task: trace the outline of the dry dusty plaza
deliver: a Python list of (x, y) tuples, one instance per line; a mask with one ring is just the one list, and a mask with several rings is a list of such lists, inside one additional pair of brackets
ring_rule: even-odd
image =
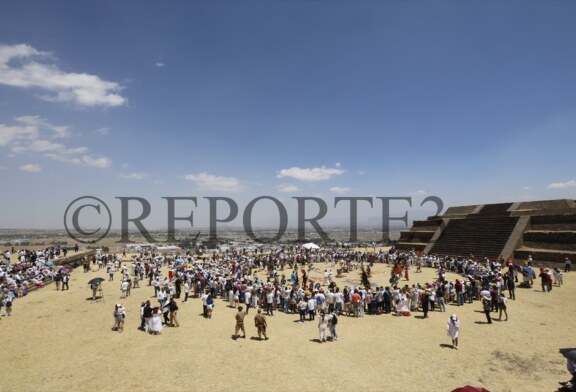
[[(420, 311), (406, 317), (391, 314), (373, 315), (357, 318), (340, 315), (337, 328), (340, 340), (319, 344), (317, 321), (298, 322), (298, 315), (276, 311), (272, 317), (267, 317), (269, 341), (258, 341), (253, 319), (254, 308), (246, 318), (247, 339), (233, 339), (235, 310), (220, 298), (216, 300), (212, 319), (202, 318), (202, 306), (199, 298), (190, 298), (187, 305), (178, 300), (180, 328), (164, 328), (160, 335), (154, 336), (139, 330), (141, 302), (149, 298), (155, 304), (153, 287), (145, 280), (125, 299), (120, 299), (120, 272), (111, 283), (104, 270), (93, 269), (85, 274), (80, 267), (71, 272), (70, 291), (57, 291), (53, 283), (15, 300), (12, 315), (0, 321), (3, 340), (3, 355), (0, 391), (125, 391), (148, 390), (197, 391), (411, 391), (444, 392), (469, 384), (483, 387), (492, 392), (519, 391), (557, 391), (560, 382), (569, 379), (565, 361), (558, 348), (573, 347), (576, 333), (576, 276), (574, 272), (565, 273), (563, 287), (554, 287), (551, 292), (541, 292), (538, 278), (531, 289), (516, 288), (516, 301), (508, 301), (509, 321), (497, 321), (487, 324), (479, 301), (460, 307), (447, 303), (445, 313), (434, 311), (424, 320)], [(446, 322), (453, 312), (461, 319), (460, 350), (453, 349), (446, 333)], [(432, 282), (437, 277), (434, 269), (424, 267), (422, 273), (410, 272), (410, 281), (401, 280), (398, 285)], [(121, 302), (127, 313), (124, 333), (112, 332), (114, 305)], [(387, 264), (375, 264), (370, 281), (378, 285), (388, 285), (391, 269)], [(88, 280), (103, 276), (103, 301), (92, 302)], [(354, 270), (335, 280), (339, 287), (360, 285), (360, 270)], [(326, 264), (317, 264), (310, 274), (311, 279), (320, 280)], [(449, 281), (460, 277), (449, 273)]]

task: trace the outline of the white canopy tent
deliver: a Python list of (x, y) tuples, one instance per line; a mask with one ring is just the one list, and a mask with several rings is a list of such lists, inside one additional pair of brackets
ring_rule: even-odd
[(309, 250), (312, 249), (317, 249), (321, 248), (317, 245), (313, 243), (305, 243), (307, 244), (303, 244), (302, 247)]

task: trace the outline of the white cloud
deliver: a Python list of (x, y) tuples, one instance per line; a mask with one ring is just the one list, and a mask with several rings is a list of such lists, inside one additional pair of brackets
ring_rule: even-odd
[(38, 137), (39, 131), (37, 126), (22, 123), (17, 117), (16, 121), (20, 123), (16, 125), (10, 125), (0, 124), (0, 147), (6, 146), (16, 141), (22, 140), (29, 141), (36, 139)]
[(56, 152), (59, 154), (69, 155), (76, 154), (81, 154), (87, 151), (87, 147), (82, 147), (68, 148), (64, 145), (60, 143), (55, 143), (45, 140), (41, 139), (37, 139), (27, 144), (18, 144), (14, 145), (11, 149), (14, 153), (35, 152)]
[(165, 66), (166, 65), (162, 62), (159, 61), (155, 63), (155, 65), (156, 67), (161, 68)]
[(289, 184), (280, 184), (276, 187), (278, 191), (278, 192), (287, 193), (293, 192), (297, 192), (300, 190), (298, 186), (293, 185)]
[(338, 167), (334, 168), (328, 168), (324, 166), (317, 168), (304, 168), (294, 167), (287, 169), (283, 169), (278, 173), (277, 178), (291, 177), (292, 178), (303, 181), (320, 181), (327, 180), (335, 176), (343, 174), (345, 171)]
[(63, 138), (69, 136), (69, 126), (55, 126), (38, 116), (22, 116), (14, 119), (16, 124), (12, 125), (0, 124), (0, 147), (5, 147), (9, 149), (12, 154), (8, 155), (31, 154), (36, 158), (40, 156), (59, 161), (77, 165), (102, 168), (110, 166), (111, 160), (106, 157), (98, 157), (88, 154), (88, 148), (83, 146), (73, 147), (68, 146), (62, 143), (58, 143), (48, 140), (49, 137), (56, 138)]
[(106, 157), (95, 157), (88, 155), (83, 155), (79, 157), (72, 157), (64, 154), (53, 153), (47, 154), (45, 156), (54, 160), (66, 163), (82, 166), (92, 167), (97, 168), (105, 168), (111, 166), (111, 160)]
[(47, 91), (48, 95), (41, 96), (45, 101), (70, 102), (83, 106), (119, 106), (126, 103), (126, 99), (119, 94), (122, 89), (118, 83), (106, 81), (95, 75), (83, 73), (68, 73), (60, 70), (56, 65), (38, 62), (35, 60), (52, 60), (52, 56), (48, 53), (39, 51), (25, 43), (17, 45), (0, 45), (0, 84), (16, 87), (27, 88), (36, 88)]
[(529, 186), (524, 186), (523, 185), (522, 190), (530, 190), (533, 188)]
[(42, 169), (40, 165), (36, 164), (27, 164), (20, 166), (20, 168), (19, 169), (26, 172), (40, 172)]
[(111, 161), (109, 158), (105, 157), (95, 157), (88, 155), (84, 155), (80, 158), (81, 164), (82, 164), (89, 167), (102, 168), (110, 167)]
[(21, 124), (29, 126), (48, 130), (52, 133), (51, 138), (70, 138), (69, 126), (56, 126), (51, 124), (47, 121), (39, 116), (21, 116), (15, 118), (15, 121)]
[(548, 185), (547, 188), (550, 189), (564, 189), (569, 188), (576, 187), (576, 180), (572, 180), (562, 183), (553, 183)]
[(186, 180), (195, 182), (198, 187), (202, 189), (209, 190), (231, 192), (242, 191), (244, 187), (241, 182), (237, 178), (233, 177), (229, 177), (217, 176), (204, 172), (197, 174), (186, 174), (184, 177)]
[(424, 190), (421, 190), (421, 189), (414, 192), (409, 193), (409, 196), (423, 196), (428, 194), (429, 193)]
[(110, 129), (106, 127), (103, 127), (96, 130), (96, 131), (99, 135), (104, 136), (108, 134), (110, 130)]
[(330, 188), (330, 191), (334, 193), (340, 193), (338, 194), (346, 193), (350, 191), (350, 188), (346, 187), (341, 187), (335, 186)]
[(135, 173), (125, 174), (119, 174), (119, 177), (123, 179), (136, 180), (141, 180), (146, 178), (147, 176), (148, 178), (148, 173), (140, 172), (133, 172)]

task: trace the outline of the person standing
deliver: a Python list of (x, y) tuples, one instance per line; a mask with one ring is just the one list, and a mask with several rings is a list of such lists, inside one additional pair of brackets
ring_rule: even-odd
[(164, 321), (164, 325), (169, 326), (170, 326), (170, 308), (169, 304), (170, 302), (170, 298), (166, 298), (166, 300), (162, 303), (161, 308), (161, 309), (163, 316)]
[(59, 291), (60, 289), (60, 283), (62, 279), (62, 276), (60, 272), (57, 272), (53, 279), (56, 285), (56, 290)]
[[(542, 290), (544, 293), (548, 287), (548, 275), (545, 271), (544, 268), (540, 268), (540, 272), (539, 276), (541, 280), (541, 284)], [(550, 291), (549, 289), (548, 291)]]
[(503, 311), (506, 317), (505, 321), (508, 321), (507, 308), (507, 299), (504, 293), (505, 292), (501, 292), (499, 298), (499, 316), (498, 320), (501, 320), (502, 313)]
[(69, 277), (68, 273), (63, 273), (62, 278), (62, 291), (67, 290), (69, 290)]
[(460, 326), (460, 322), (458, 319), (456, 314), (454, 314), (448, 319), (447, 326), (447, 332), (448, 336), (450, 336), (452, 340), (452, 344), (454, 349), (458, 350), (459, 334)]
[(235, 329), (234, 339), (236, 339), (239, 337), (238, 333), (240, 330), (244, 333), (243, 334), (242, 338), (246, 338), (246, 334), (244, 324), (244, 318), (246, 314), (243, 310), (243, 306), (239, 306), (238, 308), (238, 312), (236, 313), (235, 318), (236, 322)]
[(111, 266), (108, 268), (109, 280), (109, 281), (113, 281), (114, 275), (114, 273), (115, 271), (113, 266)]
[(305, 321), (306, 311), (308, 307), (308, 302), (307, 302), (305, 297), (300, 298), (300, 299), (298, 303), (298, 307), (300, 319), (301, 320), (298, 321), (303, 322)]
[(115, 304), (115, 309), (113, 314), (115, 322), (113, 330), (120, 332), (123, 332), (124, 325), (124, 321), (126, 316), (126, 312), (124, 308), (123, 308), (121, 304)]
[(311, 297), (308, 301), (308, 308), (309, 320), (311, 321), (315, 319), (315, 314), (316, 302), (315, 298)]
[(565, 261), (565, 271), (563, 272), (570, 272), (571, 270), (571, 260), (568, 258), (566, 258)]
[(436, 296), (438, 303), (440, 312), (445, 312), (445, 292), (443, 284), (440, 284), (436, 290)]
[(161, 334), (163, 327), (160, 315), (160, 307), (156, 307), (152, 309), (152, 315), (150, 319), (149, 320), (148, 331), (150, 334), (157, 335)]
[(264, 336), (265, 340), (269, 340), (268, 339), (266, 332), (267, 326), (267, 322), (265, 317), (262, 313), (261, 309), (258, 309), (256, 314), (254, 318), (255, 326), (256, 326), (259, 339), (262, 340), (262, 335)]
[(423, 315), (423, 319), (429, 318), (428, 314), (430, 301), (430, 291), (426, 288), (422, 294), (421, 299), (421, 300)]
[(459, 306), (463, 306), (464, 304), (464, 286), (462, 282), (458, 279), (457, 278), (455, 283), (454, 288), (456, 292), (457, 304)]
[(95, 301), (96, 299), (96, 295), (99, 287), (99, 283), (93, 282), (90, 285), (90, 286), (92, 290), (92, 301)]
[(354, 317), (359, 317), (359, 310), (361, 298), (361, 296), (358, 291), (358, 290), (355, 289), (353, 295), (352, 293), (351, 302), (353, 307)]
[(336, 326), (338, 322), (338, 313), (339, 312), (335, 311), (333, 313), (328, 316), (328, 324), (332, 340), (337, 341), (338, 339), (338, 335), (336, 330)]
[(486, 316), (488, 324), (492, 324), (491, 315), (490, 317), (491, 305), (491, 298), (489, 293), (488, 295), (484, 295), (482, 298), (482, 302), (483, 310)]
[(273, 308), (274, 304), (275, 290), (273, 287), (269, 287), (267, 291), (266, 292), (266, 309), (267, 315), (272, 316), (273, 316)]
[(128, 281), (124, 280), (121, 284), (121, 298), (126, 298), (127, 296), (127, 292), (129, 285)]
[(214, 306), (214, 301), (211, 293), (209, 293), (207, 298), (206, 299), (206, 317), (209, 319), (211, 319)]
[(392, 294), (390, 290), (390, 287), (385, 287), (385, 291), (383, 292), (384, 308), (384, 313), (387, 314), (391, 313), (392, 305)]
[(509, 299), (515, 300), (515, 283), (514, 278), (510, 275), (509, 274), (507, 281), (507, 286), (509, 293)]
[(327, 322), (327, 318), (324, 312), (320, 311), (318, 326), (319, 332), (319, 338), (321, 343), (326, 341), (326, 331), (328, 323)]
[(169, 312), (170, 326), (175, 327), (179, 327), (179, 323), (177, 318), (178, 308), (178, 307), (174, 299), (175, 298), (170, 298), (168, 305), (169, 309)]
[(150, 320), (152, 316), (152, 309), (151, 304), (149, 300), (146, 300), (141, 307), (141, 324), (140, 328), (142, 331), (146, 331), (148, 326), (149, 326)]
[(185, 297), (183, 303), (187, 303), (189, 295), (190, 286), (188, 282), (189, 281), (185, 281), (184, 286), (184, 293)]

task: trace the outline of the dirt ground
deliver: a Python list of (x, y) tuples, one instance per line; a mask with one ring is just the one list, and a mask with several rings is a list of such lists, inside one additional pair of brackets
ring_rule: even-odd
[[(493, 392), (516, 391), (557, 391), (558, 382), (569, 379), (565, 361), (558, 352), (559, 348), (576, 346), (576, 272), (565, 274), (565, 286), (541, 293), (536, 285), (533, 289), (517, 289), (517, 300), (508, 302), (509, 321), (487, 324), (479, 302), (461, 307), (447, 305), (447, 313), (431, 312), (429, 319), (388, 315), (367, 316), (358, 319), (341, 316), (338, 326), (339, 341), (319, 344), (317, 322), (299, 323), (297, 315), (288, 315), (278, 312), (268, 319), (269, 341), (257, 341), (252, 308), (246, 320), (248, 338), (232, 340), (235, 310), (217, 299), (212, 320), (203, 319), (201, 302), (191, 298), (188, 304), (179, 303), (180, 328), (165, 328), (160, 336), (152, 336), (138, 330), (140, 302), (153, 296), (153, 288), (141, 281), (141, 288), (133, 289), (131, 298), (120, 300), (120, 281), (103, 282), (104, 302), (93, 303), (87, 282), (94, 277), (107, 277), (104, 271), (83, 273), (81, 268), (73, 271), (69, 291), (56, 291), (53, 284), (14, 301), (13, 314), (0, 320), (2, 342), (0, 391), (140, 391), (144, 390), (279, 391), (448, 391), (467, 384), (484, 387)], [(457, 313), (461, 321), (460, 350), (451, 349), (445, 323), (451, 313)], [(120, 301), (128, 310), (124, 333), (111, 332), (113, 306)], [(389, 266), (375, 265), (372, 282), (385, 285), (390, 275)], [(425, 268), (422, 274), (411, 273), (409, 283), (432, 281), (435, 270)], [(354, 271), (337, 280), (340, 286), (360, 284), (360, 273)], [(320, 265), (312, 275), (319, 276), (324, 266)]]

